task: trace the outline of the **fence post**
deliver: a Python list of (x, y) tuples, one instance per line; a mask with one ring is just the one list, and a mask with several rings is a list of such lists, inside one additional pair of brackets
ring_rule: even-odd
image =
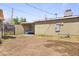
[(15, 24), (14, 26), (14, 36), (15, 34)]

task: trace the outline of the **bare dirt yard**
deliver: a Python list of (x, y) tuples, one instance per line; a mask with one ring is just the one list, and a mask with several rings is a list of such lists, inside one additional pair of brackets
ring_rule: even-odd
[(74, 42), (70, 42), (57, 40), (53, 40), (53, 38), (51, 37), (43, 37), (29, 36), (16, 36), (16, 38), (12, 38), (4, 40), (3, 41), (2, 45), (1, 43), (0, 46), (0, 55), (5, 56), (78, 56), (79, 54), (79, 43), (77, 42), (78, 43)]

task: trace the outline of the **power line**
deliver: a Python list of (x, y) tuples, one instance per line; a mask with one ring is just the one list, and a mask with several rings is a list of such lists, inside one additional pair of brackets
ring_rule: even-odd
[[(4, 7), (6, 7), (6, 9), (3, 9), (11, 14), (8, 15), (10, 15), (10, 19), (12, 19), (15, 14), (17, 15), (16, 11), (17, 11), (26, 15), (27, 15), (28, 13), (22, 10), (12, 7), (5, 5), (1, 5)], [(31, 13), (28, 15), (32, 15), (33, 17), (34, 12), (33, 14)], [(29, 17), (30, 16), (27, 16), (27, 20)], [(12, 10), (13, 9), (14, 12), (12, 12)], [(13, 17), (12, 14), (12, 13), (13, 13)], [(10, 9), (7, 9), (8, 8)]]
[(46, 13), (52, 15), (54, 14), (52, 13), (47, 11), (39, 8), (30, 4), (26, 3), (25, 5), (26, 5), (33, 8)]
[[(16, 11), (17, 11), (26, 15), (28, 13), (19, 9), (14, 8), (9, 6), (5, 6), (8, 8), (12, 9), (12, 8)], [(30, 15), (32, 15), (31, 13)]]
[[(26, 15), (26, 14), (33, 15), (35, 13), (31, 14), (33, 13), (29, 13), (25, 11), (18, 9), (12, 7), (5, 5), (6, 7), (12, 9), (13, 8), (14, 11), (17, 11)], [(15, 14), (15, 13), (14, 12), (14, 14)]]
[(58, 13), (53, 14), (56, 16), (57, 19)]

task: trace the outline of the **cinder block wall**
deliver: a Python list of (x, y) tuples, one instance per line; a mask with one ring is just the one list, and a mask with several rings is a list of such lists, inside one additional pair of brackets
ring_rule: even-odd
[(24, 30), (22, 25), (15, 25), (15, 35), (24, 34)]

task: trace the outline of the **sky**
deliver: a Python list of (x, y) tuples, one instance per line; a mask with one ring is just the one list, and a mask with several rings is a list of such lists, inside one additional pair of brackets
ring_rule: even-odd
[(14, 12), (13, 13), (13, 17), (17, 17), (21, 18), (22, 17), (26, 18), (28, 22), (35, 21), (37, 21), (41, 19), (41, 20), (45, 18), (45, 17), (50, 18), (55, 18), (56, 17), (55, 14), (56, 12), (58, 14), (57, 17), (63, 17), (64, 15), (64, 11), (67, 9), (72, 9), (73, 13), (73, 15), (79, 15), (79, 4), (77, 3), (30, 3), (30, 5), (34, 6), (41, 9), (49, 12), (53, 14), (52, 15), (44, 12), (42, 11), (40, 11), (34, 8), (29, 6), (24, 3), (0, 3), (0, 9), (3, 9), (5, 19), (7, 19), (4, 21), (9, 21), (9, 20), (11, 17), (11, 11), (13, 7)]

